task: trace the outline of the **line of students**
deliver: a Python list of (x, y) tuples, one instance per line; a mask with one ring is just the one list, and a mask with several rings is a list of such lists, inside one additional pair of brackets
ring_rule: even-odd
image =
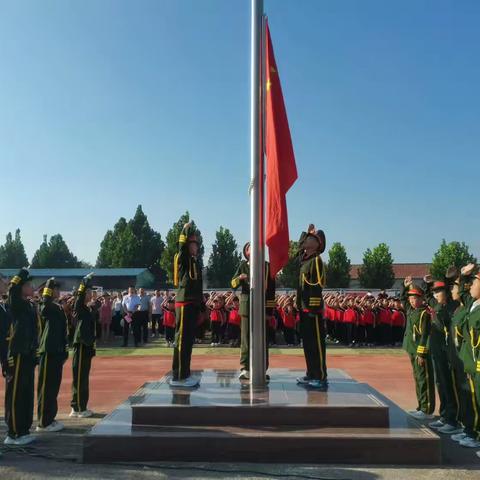
[(397, 298), (389, 298), (385, 296), (374, 297), (370, 295), (360, 296), (333, 294), (325, 295), (325, 317), (327, 321), (328, 338), (338, 343), (342, 343), (351, 347), (380, 345), (389, 346), (400, 346), (402, 341), (406, 320), (402, 302)]
[[(38, 421), (37, 432), (57, 432), (65, 427), (55, 419), (58, 410), (57, 399), (62, 379), (63, 365), (68, 357), (67, 320), (64, 309), (57, 303), (60, 294), (59, 283), (53, 278), (49, 279), (43, 288), (41, 301), (38, 309), (30, 300), (33, 296), (32, 279), (27, 269), (23, 268), (10, 281), (8, 287), (4, 280), (0, 279), (0, 290), (8, 290), (7, 302), (0, 305), (0, 358), (3, 374), (6, 380), (5, 403), (5, 418), (8, 428), (8, 434), (4, 442), (7, 445), (27, 445), (35, 439), (30, 433), (33, 420), (35, 367), (39, 365), (37, 388), (37, 413)], [(89, 305), (91, 298), (91, 276), (87, 276), (82, 281), (75, 296), (73, 310), (76, 326), (73, 342), (73, 373), (71, 410), (70, 417), (86, 418), (93, 414), (87, 407), (89, 396), (89, 375), (92, 358), (95, 354), (96, 320), (93, 310)]]
[(435, 409), (435, 386), (440, 400), (439, 410), (440, 418), (429, 423), (430, 427), (443, 434), (448, 434), (462, 446), (470, 448), (480, 448), (480, 273), (476, 265), (470, 263), (459, 271), (451, 266), (442, 278), (436, 279), (426, 276), (423, 285), (414, 285), (410, 276), (406, 278), (402, 295), (407, 315), (407, 323), (403, 345), (411, 360), (418, 403), (417, 409), (408, 413), (419, 420), (432, 420)]

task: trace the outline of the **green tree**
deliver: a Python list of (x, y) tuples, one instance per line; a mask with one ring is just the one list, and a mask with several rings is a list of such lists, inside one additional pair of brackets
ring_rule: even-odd
[(139, 205), (134, 216), (129, 222), (129, 226), (136, 241), (135, 259), (137, 266), (148, 267), (159, 264), (165, 245), (161, 237), (160, 233), (156, 232), (150, 225), (147, 218), (142, 209), (141, 205)]
[(298, 242), (294, 241), (290, 241), (289, 246), (289, 259), (288, 263), (284, 266), (278, 276), (278, 284), (283, 287), (293, 289), (297, 287), (299, 274), (298, 247)]
[(47, 241), (47, 235), (44, 235), (44, 239), (38, 250), (35, 253), (32, 259), (31, 266), (33, 268), (75, 268), (79, 267), (80, 263), (77, 258), (69, 249), (63, 238), (59, 233), (50, 237), (50, 241)]
[(329, 257), (327, 267), (327, 286), (330, 288), (348, 288), (350, 281), (350, 275), (351, 263), (348, 257), (344, 246), (341, 243), (337, 242), (332, 245), (329, 251)]
[(430, 268), (430, 272), (433, 277), (439, 279), (443, 277), (450, 266), (455, 266), (460, 268), (470, 263), (476, 263), (476, 258), (470, 253), (469, 248), (464, 242), (453, 241), (448, 244), (444, 238), (439, 248), (433, 257), (432, 264)]
[[(173, 266), (174, 256), (178, 251), (178, 239), (184, 225), (190, 221), (190, 215), (187, 210), (172, 227), (166, 235), (166, 244), (161, 258), (160, 265), (167, 274), (167, 277), (170, 282), (173, 282)], [(192, 227), (196, 227), (200, 243), (200, 249), (199, 254), (200, 262), (202, 263), (204, 248), (202, 237), (200, 232), (192, 220)]]
[(217, 288), (229, 286), (233, 275), (237, 267), (241, 257), (237, 250), (237, 244), (232, 234), (228, 229), (221, 226), (216, 233), (216, 241), (212, 246), (212, 250), (208, 262), (207, 275), (209, 287)]
[(123, 216), (118, 220), (113, 229), (107, 231), (101, 243), (96, 265), (100, 268), (117, 268), (140, 267), (151, 268), (149, 267), (158, 266), (165, 246), (160, 234), (151, 227), (146, 216), (143, 211), (141, 205), (139, 205), (133, 218), (129, 222)]
[(6, 241), (4, 245), (0, 246), (0, 268), (20, 268), (28, 266), (28, 259), (21, 238), (20, 231), (18, 228), (15, 232), (15, 237), (13, 237), (10, 231), (6, 236)]
[(114, 226), (113, 230), (108, 230), (105, 235), (100, 245), (100, 250), (97, 259), (96, 266), (99, 268), (112, 268), (116, 266), (115, 263), (114, 258), (119, 247), (119, 243), (123, 233), (127, 226), (127, 222), (125, 218), (121, 217)]
[(393, 284), (395, 279), (393, 269), (393, 259), (388, 247), (385, 243), (381, 243), (372, 250), (367, 249), (364, 254), (362, 267), (359, 270), (359, 278), (361, 285), (365, 288), (374, 288), (385, 289), (390, 288)]

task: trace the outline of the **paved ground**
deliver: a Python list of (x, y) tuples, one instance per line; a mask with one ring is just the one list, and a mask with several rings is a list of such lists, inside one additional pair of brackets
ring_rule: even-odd
[[(82, 434), (101, 417), (112, 409), (145, 382), (160, 377), (170, 369), (170, 352), (165, 349), (157, 350), (153, 347), (143, 351), (130, 349), (115, 357), (105, 356), (112, 351), (104, 350), (94, 359), (91, 380), (91, 407), (98, 413), (97, 418), (79, 421), (68, 418), (71, 376), (71, 363), (67, 363), (64, 370), (64, 379), (60, 396), (60, 419), (66, 423), (67, 429), (60, 434), (45, 436), (32, 447), (21, 450), (3, 449), (4, 455), (0, 462), (0, 480), (60, 479), (119, 480), (130, 479), (143, 480), (170, 478), (193, 478), (202, 479), (225, 478), (289, 478), (370, 480), (379, 479), (436, 479), (480, 479), (480, 461), (471, 451), (458, 468), (424, 468), (412, 469), (398, 468), (340, 467), (336, 466), (243, 464), (176, 464), (122, 465), (86, 465), (79, 463), (79, 458)], [(408, 359), (398, 351), (349, 351), (332, 349), (328, 366), (342, 369), (359, 381), (368, 383), (405, 409), (415, 407), (415, 397)], [(206, 368), (229, 369), (237, 367), (238, 359), (237, 353), (230, 350), (197, 349), (192, 364), (194, 369)], [(303, 358), (297, 349), (271, 356), (271, 367), (303, 368)], [(444, 447), (445, 454), (451, 454), (451, 445), (447, 442)], [(0, 396), (3, 396), (3, 385), (0, 385)], [(0, 435), (4, 435), (4, 428), (2, 424)]]

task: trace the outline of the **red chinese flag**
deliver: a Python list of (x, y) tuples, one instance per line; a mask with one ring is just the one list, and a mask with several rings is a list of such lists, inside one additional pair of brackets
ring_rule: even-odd
[(290, 132), (277, 66), (275, 60), (268, 24), (266, 24), (265, 61), (266, 75), (265, 105), (266, 111), (265, 131), (266, 167), (266, 243), (269, 249), (270, 273), (273, 278), (288, 262), (289, 238), (288, 219), (286, 199), (286, 194), (297, 178), (297, 172)]

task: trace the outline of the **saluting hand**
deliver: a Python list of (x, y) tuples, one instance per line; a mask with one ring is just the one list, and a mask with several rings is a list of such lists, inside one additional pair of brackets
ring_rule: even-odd
[(476, 267), (474, 263), (470, 263), (461, 268), (461, 274), (464, 276), (470, 276), (473, 272), (475, 268)]
[(428, 275), (425, 275), (423, 279), (425, 283), (432, 283), (432, 275), (430, 274), (426, 274)]

